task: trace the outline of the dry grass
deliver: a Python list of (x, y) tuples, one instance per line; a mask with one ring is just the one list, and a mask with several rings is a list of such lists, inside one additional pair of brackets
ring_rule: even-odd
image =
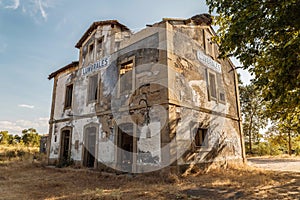
[(40, 163), (25, 162), (24, 160), (16, 159), (9, 161), (0, 161), (0, 199), (43, 199), (52, 200), (85, 199), (89, 200), (100, 199), (186, 199), (256, 199), (260, 198), (273, 199), (297, 199), (300, 195), (300, 174), (294, 173), (278, 173), (260, 170), (254, 168), (243, 166), (236, 166), (228, 165), (226, 169), (212, 168), (208, 171), (193, 170), (193, 174), (188, 174), (184, 177), (179, 177), (175, 175), (164, 177), (145, 175), (132, 176), (130, 175), (116, 175), (83, 169), (62, 168), (62, 169), (46, 167)]

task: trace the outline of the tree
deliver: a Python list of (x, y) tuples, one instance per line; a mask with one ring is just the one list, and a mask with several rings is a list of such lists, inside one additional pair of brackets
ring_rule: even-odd
[(300, 153), (300, 137), (299, 130), (297, 130), (297, 127), (292, 127), (290, 123), (287, 121), (275, 121), (277, 122), (273, 122), (272, 126), (270, 127), (266, 133), (266, 138), (270, 144), (271, 148), (275, 151), (281, 151), (282, 153), (286, 153), (286, 152), (290, 155), (294, 152), (298, 154)]
[(35, 129), (31, 128), (27, 129), (24, 129), (22, 132), (23, 136), (22, 134), (22, 139), (25, 145), (30, 146), (39, 146), (40, 142), (40, 136), (36, 131)]
[(259, 134), (260, 129), (264, 128), (265, 127), (267, 123), (267, 119), (264, 115), (265, 107), (263, 103), (262, 102), (262, 98), (259, 91), (257, 90), (253, 84), (252, 84), (244, 86), (242, 85), (239, 86), (240, 90), (240, 96), (241, 108), (243, 120), (243, 130), (245, 134), (248, 138), (249, 150), (250, 153), (254, 153), (252, 151), (252, 143), (254, 140), (258, 142), (261, 137), (261, 134)]
[(9, 135), (8, 131), (1, 131), (0, 134), (0, 144), (8, 144), (9, 142)]
[(218, 1), (214, 0), (206, 0), (211, 12), (216, 12), (215, 23), (220, 27), (218, 31), (216, 40), (220, 45), (221, 57), (234, 56), (239, 59), (242, 64), (244, 69), (248, 69), (255, 77), (254, 83), (262, 93), (263, 98), (266, 103), (266, 115), (273, 120), (289, 121), (295, 126), (300, 127), (300, 93), (300, 0), (287, 0), (283, 1), (273, 0), (241, 0), (237, 1), (227, 0)]

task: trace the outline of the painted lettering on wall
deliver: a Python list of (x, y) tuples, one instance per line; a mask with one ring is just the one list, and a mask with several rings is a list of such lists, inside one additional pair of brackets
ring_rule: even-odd
[(101, 69), (105, 67), (109, 66), (110, 62), (110, 57), (106, 57), (102, 59), (101, 59), (94, 63), (82, 69), (82, 75), (85, 75)]
[(221, 67), (221, 63), (220, 65), (219, 63), (215, 61), (211, 58), (206, 55), (201, 51), (199, 51), (201, 50), (197, 51), (197, 56), (198, 60), (204, 64), (204, 65), (217, 72), (222, 73)]

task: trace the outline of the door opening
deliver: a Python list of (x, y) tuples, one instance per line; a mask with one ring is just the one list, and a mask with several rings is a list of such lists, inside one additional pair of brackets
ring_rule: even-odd
[(118, 129), (118, 163), (121, 169), (125, 171), (132, 171), (133, 157), (133, 151), (134, 153), (133, 144), (133, 125), (128, 123), (129, 124), (122, 124)]
[(83, 164), (85, 167), (92, 168), (96, 165), (95, 164), (96, 158), (95, 160), (96, 152), (96, 128), (94, 127), (89, 127), (91, 128), (87, 128), (85, 132), (85, 137), (84, 154), (84, 159)]
[(71, 142), (71, 131), (69, 130), (64, 130), (62, 131), (61, 140), (61, 145), (60, 162), (63, 165), (69, 164), (68, 163), (70, 160), (70, 156), (71, 156), (70, 152)]

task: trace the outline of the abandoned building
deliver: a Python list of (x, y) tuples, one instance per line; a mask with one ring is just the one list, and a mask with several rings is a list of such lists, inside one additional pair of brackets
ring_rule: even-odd
[(48, 78), (54, 80), (49, 132), (48, 161), (50, 165), (64, 164), (71, 161), (76, 165), (103, 170), (113, 170), (137, 173), (154, 171), (169, 167), (185, 167), (191, 164), (234, 161), (242, 162), (245, 158), (239, 106), (239, 95), (235, 67), (229, 59), (219, 59), (218, 46), (212, 39), (215, 33), (211, 26), (211, 19), (209, 15), (203, 14), (187, 19), (179, 19), (165, 18), (160, 22), (147, 26), (138, 32), (134, 33), (127, 27), (115, 20), (102, 21), (94, 22), (84, 34), (75, 46), (79, 49), (79, 61), (75, 61), (50, 74)]

